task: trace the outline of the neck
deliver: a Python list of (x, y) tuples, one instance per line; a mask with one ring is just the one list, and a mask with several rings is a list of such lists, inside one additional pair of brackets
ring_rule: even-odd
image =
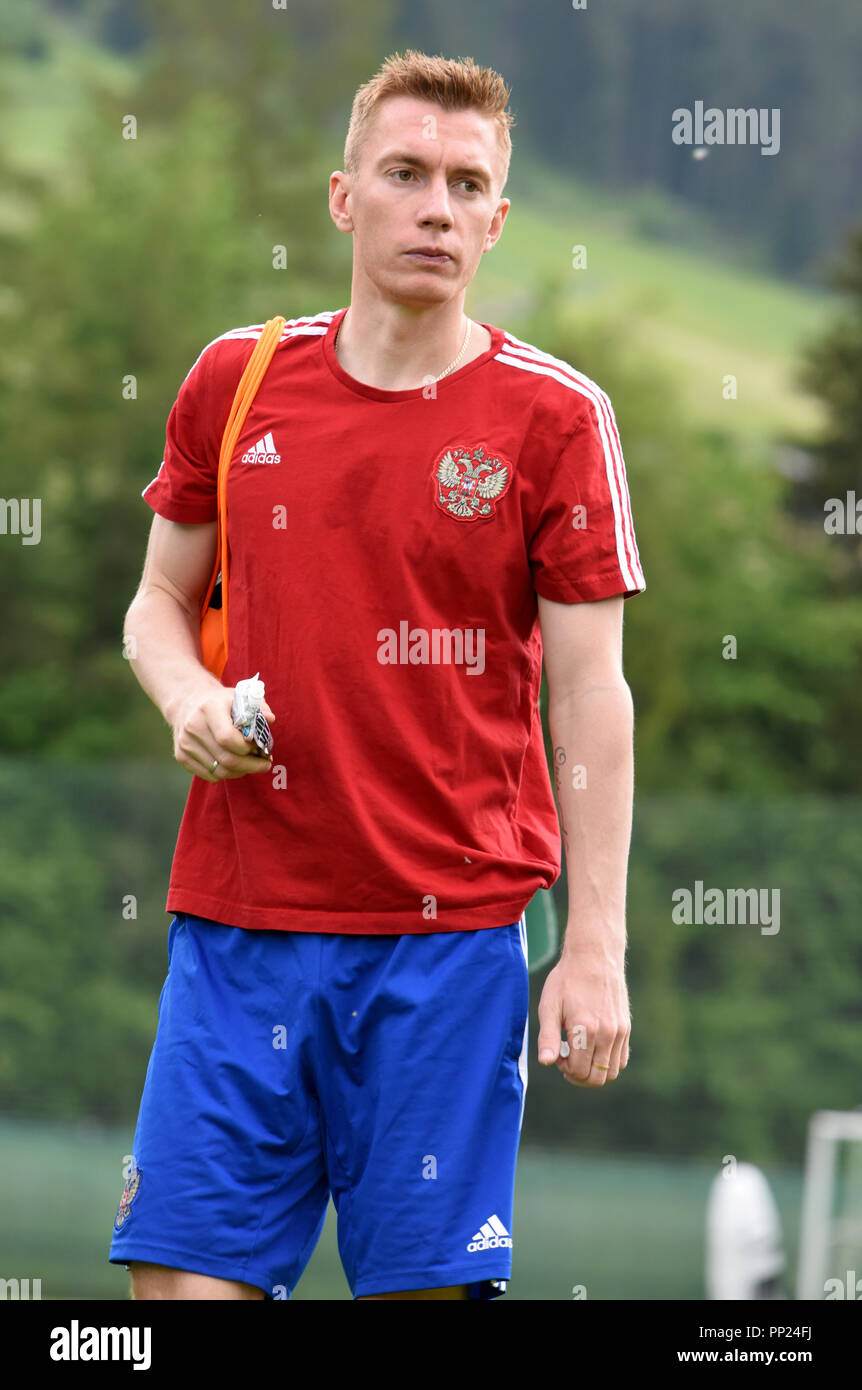
[[(350, 307), (340, 324), (336, 341), (336, 356), (343, 369), (358, 382), (385, 390), (419, 389), (438, 378), (458, 356), (464, 344), (469, 321), (463, 310), (463, 296), (441, 305), (417, 307), (377, 300), (374, 305), (366, 305), (354, 294)], [(489, 348), (491, 340), (489, 332), (473, 321), (465, 352), (452, 371), (457, 371)]]

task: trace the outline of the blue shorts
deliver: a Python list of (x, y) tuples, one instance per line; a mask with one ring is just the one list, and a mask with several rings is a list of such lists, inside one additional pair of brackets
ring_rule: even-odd
[(247, 930), (178, 913), (170, 924), (167, 977), (159, 1001), (159, 1019), (109, 1255), (111, 1263), (150, 1262), (257, 1286), (271, 1299), (290, 1298), (319, 1240), (331, 1194), (336, 1209), (339, 1253), (353, 1297), (467, 1283), (474, 1298), (499, 1297), (511, 1276), (514, 1181), (526, 1092), (529, 988), (525, 921), (492, 929), (380, 936)]

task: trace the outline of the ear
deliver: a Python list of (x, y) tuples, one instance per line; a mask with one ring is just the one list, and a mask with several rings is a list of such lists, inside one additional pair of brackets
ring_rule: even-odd
[(502, 198), (499, 202), (492, 219), (483, 248), (483, 253), (492, 249), (501, 236), (504, 223), (512, 201), (507, 198)]
[(330, 175), (329, 186), (329, 208), (332, 219), (338, 229), (343, 232), (348, 233), (354, 230), (353, 220), (349, 210), (348, 201), (351, 190), (351, 183), (350, 176), (339, 170), (334, 172)]

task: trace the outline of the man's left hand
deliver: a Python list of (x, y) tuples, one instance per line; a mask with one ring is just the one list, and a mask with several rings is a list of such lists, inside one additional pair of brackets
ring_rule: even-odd
[[(548, 975), (543, 988), (538, 1011), (540, 1030), (538, 1040), (539, 1063), (546, 1066), (554, 1063), (567, 1081), (574, 1085), (597, 1087), (616, 1079), (628, 1061), (631, 1020), (624, 969), (595, 951), (564, 949), (561, 959)], [(562, 1033), (569, 1046), (568, 1056), (562, 1056)]]

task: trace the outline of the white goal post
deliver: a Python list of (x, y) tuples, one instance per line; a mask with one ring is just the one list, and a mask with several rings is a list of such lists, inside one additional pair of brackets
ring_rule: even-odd
[[(796, 1296), (798, 1300), (822, 1300), (827, 1297), (862, 1298), (862, 1111), (861, 1107), (847, 1112), (826, 1110), (813, 1113), (809, 1125), (806, 1156)], [(828, 1282), (836, 1292), (827, 1291)], [(840, 1293), (839, 1280), (845, 1291)]]

